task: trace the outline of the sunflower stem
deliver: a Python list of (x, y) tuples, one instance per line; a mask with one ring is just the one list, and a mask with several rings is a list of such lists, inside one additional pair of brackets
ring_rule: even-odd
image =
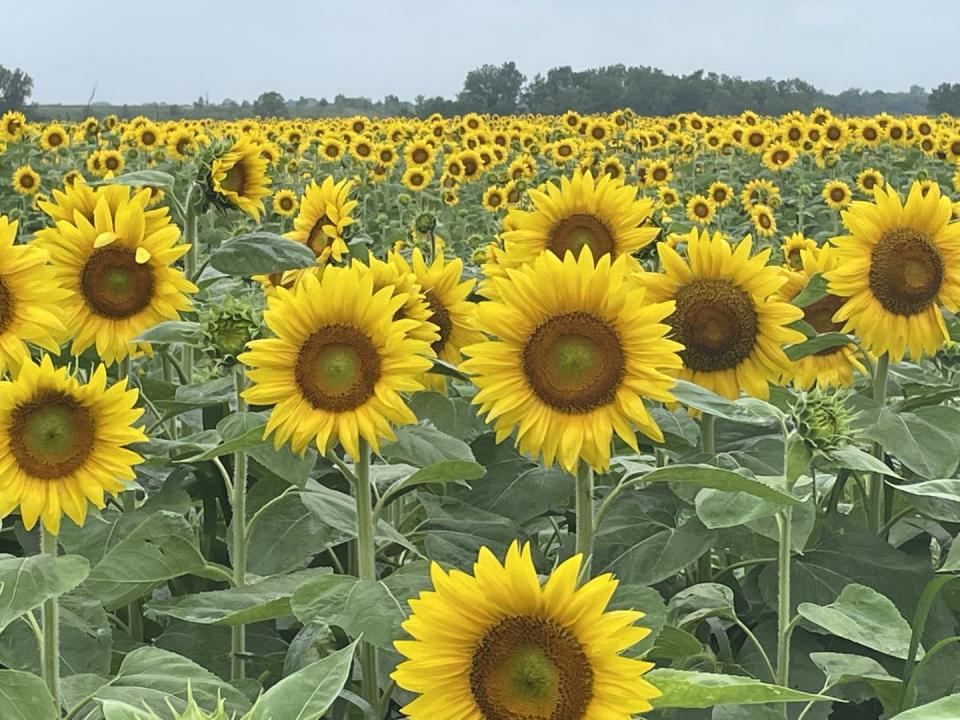
[[(136, 599), (127, 604), (127, 623), (132, 640), (139, 643), (143, 641), (144, 637), (142, 608), (140, 600)], [(121, 361), (119, 371), (119, 380), (126, 382), (128, 387), (133, 384), (131, 357), (129, 355)], [(121, 501), (124, 513), (133, 512), (136, 508), (136, 490), (126, 490), (121, 493)]]
[(777, 517), (779, 532), (778, 574), (778, 637), (777, 660), (777, 684), (786, 687), (789, 681), (790, 646), (793, 627), (790, 616), (791, 610), (791, 567), (792, 521), (792, 509), (788, 507), (778, 513)]
[(701, 441), (701, 448), (703, 453), (712, 456), (716, 454), (715, 416), (708, 413), (703, 413), (700, 419)]
[[(874, 473), (869, 480), (867, 517), (872, 531), (879, 534), (884, 526), (884, 490), (885, 486), (883, 474)], [(885, 403), (889, 365), (889, 353), (884, 353), (877, 360), (873, 384), (873, 397), (877, 404), (882, 407)], [(873, 455), (882, 462), (884, 458), (884, 450), (880, 443), (874, 442), (873, 447)]]
[(582, 556), (581, 577), (586, 578), (590, 577), (593, 551), (594, 521), (593, 503), (594, 485), (594, 471), (587, 463), (581, 460), (577, 468), (576, 477), (576, 538), (575, 551)]
[[(376, 581), (375, 526), (373, 507), (372, 488), (370, 478), (370, 449), (366, 440), (360, 438), (358, 456), (355, 460), (355, 495), (357, 515), (357, 534), (356, 551), (358, 578), (362, 581)], [(372, 707), (377, 707), (379, 702), (377, 655), (376, 647), (367, 642), (363, 642), (360, 647), (360, 656), (362, 668), (362, 695)]]
[[(184, 224), (184, 241), (191, 247), (184, 258), (186, 278), (193, 282), (197, 273), (199, 252), (198, 241), (198, 222), (197, 207), (192, 197), (193, 193), (192, 186), (186, 201)], [(186, 342), (182, 347), (181, 365), (186, 383), (192, 383), (194, 367), (194, 347)]]
[[(56, 596), (45, 601), (42, 608), (42, 636), (43, 640), (41, 656), (42, 668), (42, 674), (53, 700), (59, 717), (60, 701), (59, 634), (59, 600)], [(57, 556), (57, 538), (45, 528), (41, 528), (41, 553), (53, 557)]]
[[(235, 587), (244, 586), (246, 578), (248, 539), (246, 513), (247, 474), (248, 462), (246, 453), (241, 451), (234, 454), (234, 474), (232, 504), (233, 562), (233, 578)], [(246, 634), (245, 624), (239, 624), (232, 627), (231, 648), (231, 679), (235, 681), (245, 678)], [(242, 396), (245, 385), (245, 378), (242, 366), (238, 365), (234, 372), (236, 394), (237, 412), (242, 412), (247, 408)]]

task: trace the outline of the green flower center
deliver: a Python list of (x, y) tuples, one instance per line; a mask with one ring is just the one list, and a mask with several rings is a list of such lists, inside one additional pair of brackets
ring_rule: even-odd
[(899, 228), (886, 232), (874, 248), (872, 253), (869, 280), (871, 290), (882, 306), (891, 313), (906, 316), (916, 315), (924, 311), (937, 300), (944, 278), (944, 263), (937, 248), (926, 234), (910, 228)]
[(95, 426), (91, 412), (68, 395), (58, 392), (48, 392), (18, 407), (13, 411), (10, 434), (10, 448), (19, 466), (31, 476), (47, 480), (62, 478), (80, 468), (93, 450), (95, 439)]
[(295, 368), (295, 378), (304, 396), (316, 409), (332, 412), (344, 412), (360, 406), (374, 394), (376, 384), (380, 376), (381, 367), (379, 354), (367, 336), (357, 328), (338, 324), (322, 328), (308, 338), (301, 348)]
[(148, 307), (154, 295), (155, 281), (153, 270), (149, 263), (138, 264), (133, 250), (115, 245), (109, 245), (94, 252), (84, 266), (80, 278), (83, 297), (95, 313), (105, 318), (122, 319), (134, 316)]
[(615, 253), (615, 241), (608, 227), (595, 216), (586, 213), (572, 215), (557, 223), (551, 231), (547, 248), (560, 258), (563, 259), (567, 251), (572, 251), (575, 257), (578, 257), (583, 247), (590, 247), (595, 260), (605, 255)]

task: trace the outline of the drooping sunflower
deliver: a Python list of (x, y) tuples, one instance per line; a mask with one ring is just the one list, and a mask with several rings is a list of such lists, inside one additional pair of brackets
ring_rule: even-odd
[(152, 194), (148, 188), (131, 195), (130, 187), (108, 186), (95, 194), (97, 199), (91, 218), (74, 211), (74, 221), (60, 220), (55, 227), (37, 234), (35, 242), (49, 252), (55, 278), (71, 295), (60, 304), (67, 329), (73, 338), (72, 351), (77, 356), (93, 344), (104, 362), (109, 365), (128, 356), (132, 350), (131, 341), (148, 329), (166, 320), (174, 320), (191, 308), (190, 294), (198, 290), (173, 264), (189, 250), (189, 246), (178, 243), (181, 231), (171, 222), (166, 208), (145, 210)]
[(223, 207), (236, 207), (258, 222), (264, 210), (263, 200), (270, 194), (269, 186), (271, 182), (266, 173), (268, 161), (261, 155), (259, 147), (248, 137), (242, 136), (225, 151), (213, 158), (210, 169), (209, 188), (215, 201)]
[(701, 194), (697, 194), (690, 197), (686, 204), (686, 215), (689, 220), (700, 225), (707, 225), (712, 221), (717, 211), (717, 206), (713, 200)]
[(36, 193), (40, 190), (40, 176), (33, 168), (28, 165), (24, 165), (15, 170), (12, 177), (12, 186), (15, 192), (22, 195), (32, 195)]
[(28, 358), (15, 380), (0, 382), (0, 468), (0, 517), (5, 517), (18, 508), (24, 525), (29, 531), (39, 519), (50, 533), (58, 534), (64, 513), (79, 526), (85, 522), (88, 502), (101, 509), (105, 507), (104, 492), (116, 496), (135, 475), (132, 468), (143, 459), (125, 446), (148, 439), (142, 430), (133, 426), (143, 411), (135, 407), (138, 395), (136, 389), (127, 389), (125, 380), (108, 388), (105, 367), (100, 364), (85, 385), (68, 375), (66, 368), (55, 369), (49, 357), (45, 356), (38, 365)]
[(645, 616), (642, 612), (606, 609), (619, 583), (608, 573), (577, 587), (582, 559), (580, 555), (563, 562), (541, 586), (528, 545), (511, 544), (502, 565), (487, 547), (482, 547), (472, 575), (455, 570), (446, 573), (436, 562), (431, 566), (432, 591), (425, 591), (409, 603), (413, 612), (402, 627), (414, 639), (395, 642), (395, 648), (407, 659), (398, 665), (391, 677), (403, 688), (420, 696), (402, 709), (413, 720), (626, 720), (651, 709), (650, 701), (661, 693), (642, 677), (654, 665), (619, 654), (649, 635), (649, 630), (635, 624)]
[(894, 188), (876, 189), (873, 202), (856, 201), (840, 216), (849, 234), (833, 239), (838, 260), (837, 267), (826, 274), (829, 293), (847, 299), (834, 316), (834, 321), (843, 323), (843, 332), (851, 332), (860, 337), (866, 349), (877, 354), (888, 352), (895, 363), (908, 354), (913, 359), (936, 352), (949, 338), (940, 307), (956, 312), (960, 306), (960, 223), (951, 222), (952, 205), (935, 184), (924, 194), (921, 184), (917, 182), (911, 187), (905, 204)]
[(533, 207), (531, 211), (512, 209), (505, 219), (505, 227), (513, 228), (502, 233), (506, 251), (514, 265), (527, 264), (546, 250), (562, 258), (569, 249), (578, 254), (583, 247), (590, 247), (593, 257), (598, 260), (605, 255), (611, 255), (614, 259), (622, 255), (629, 255), (652, 242), (660, 231), (649, 222), (654, 203), (648, 198), (638, 198), (636, 188), (606, 176), (595, 180), (591, 173), (576, 171), (571, 178), (562, 177), (559, 186), (552, 182), (545, 185), (543, 190), (528, 190)]
[[(866, 374), (866, 369), (858, 357), (859, 351), (855, 345), (849, 344), (824, 349), (794, 362), (789, 376), (798, 388), (807, 389), (817, 385), (821, 387), (847, 387), (853, 384), (855, 371)], [(834, 249), (828, 245), (818, 249), (814, 244), (813, 248), (805, 247), (798, 252), (800, 259), (799, 271), (783, 270), (787, 280), (775, 296), (785, 302), (791, 302), (800, 293), (815, 274), (823, 274), (837, 267), (837, 259)], [(834, 314), (844, 302), (843, 298), (828, 294), (803, 308), (803, 319), (819, 333), (839, 332), (843, 324), (832, 321)]]
[(633, 268), (624, 257), (612, 263), (608, 254), (595, 263), (589, 248), (576, 257), (569, 251), (563, 260), (545, 252), (531, 264), (507, 271), (505, 278), (494, 278), (498, 301), (481, 303), (477, 309), (477, 325), (496, 339), (464, 347), (468, 359), (461, 365), (480, 390), (473, 400), (494, 424), (498, 443), (515, 431), (518, 448), (531, 457), (543, 456), (546, 465), (556, 461), (573, 473), (581, 460), (597, 470), (608, 468), (613, 432), (637, 451), (634, 427), (659, 442), (663, 435), (640, 398), (670, 402), (673, 380), (667, 373), (680, 370), (679, 344), (665, 337), (671, 329), (662, 321), (675, 310), (672, 302), (645, 303), (645, 290), (627, 282)]
[(288, 442), (300, 454), (313, 442), (323, 454), (339, 441), (350, 456), (358, 458), (361, 437), (377, 452), (380, 440), (395, 438), (391, 425), (417, 422), (400, 393), (423, 389), (415, 378), (431, 367), (429, 344), (408, 334), (419, 321), (412, 319), (393, 319), (408, 298), (387, 286), (374, 293), (374, 276), (357, 268), (326, 267), (321, 278), (310, 272), (291, 291), (281, 287), (269, 298), (264, 320), (277, 337), (251, 341), (248, 351), (237, 358), (252, 369), (246, 372), (253, 384), (243, 394), (249, 403), (273, 406), (266, 430), (278, 448)]
[(822, 191), (822, 197), (829, 208), (836, 210), (841, 210), (849, 205), (852, 199), (852, 192), (849, 186), (844, 181), (836, 180), (831, 180), (826, 183)]
[(462, 280), (463, 262), (459, 258), (447, 261), (441, 252), (437, 253), (432, 263), (428, 266), (419, 248), (414, 248), (409, 262), (400, 252), (389, 253), (388, 261), (396, 266), (402, 275), (412, 273), (416, 279), (431, 311), (428, 321), (439, 329), (439, 336), (430, 346), (440, 360), (456, 365), (462, 361), (461, 347), (482, 340), (483, 336), (474, 326), (474, 304), (467, 299), (475, 284), (474, 280)]
[(305, 244), (313, 251), (320, 265), (331, 261), (338, 262), (350, 251), (342, 234), (347, 227), (354, 222), (350, 212), (357, 206), (357, 201), (348, 198), (354, 187), (352, 181), (346, 180), (335, 182), (333, 178), (328, 176), (319, 186), (314, 180), (307, 187), (300, 201), (300, 208), (294, 223), (294, 228), (283, 237)]
[(60, 339), (67, 331), (60, 318), (61, 312), (60, 305), (70, 294), (58, 286), (47, 263), (49, 256), (46, 251), (33, 244), (15, 244), (18, 223), (9, 221), (5, 216), (0, 216), (0, 378), (9, 370), (16, 371), (30, 356), (28, 342), (59, 355)]
[(802, 342), (806, 336), (786, 326), (802, 318), (803, 310), (771, 297), (786, 281), (777, 267), (768, 266), (769, 248), (751, 257), (752, 241), (749, 235), (733, 248), (722, 233), (692, 230), (686, 238), (688, 262), (664, 242), (657, 246), (663, 273), (646, 272), (637, 276), (638, 281), (647, 287), (650, 300), (656, 302), (675, 300), (676, 310), (666, 321), (673, 329), (672, 337), (686, 347), (680, 354), (684, 365), (679, 376), (729, 398), (738, 398), (742, 390), (761, 399), (767, 397), (770, 383), (776, 384), (789, 372), (790, 362), (783, 350), (784, 345)]

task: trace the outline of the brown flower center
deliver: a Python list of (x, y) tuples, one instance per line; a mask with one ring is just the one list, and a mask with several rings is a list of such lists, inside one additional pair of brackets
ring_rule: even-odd
[(488, 631), (476, 649), (472, 658), (469, 677), (471, 692), (484, 720), (583, 720), (593, 695), (593, 669), (581, 645), (571, 633), (551, 619), (520, 616), (506, 618)]
[(373, 395), (381, 370), (380, 356), (368, 337), (355, 327), (339, 324), (322, 327), (308, 338), (301, 347), (294, 371), (296, 381), (305, 398), (318, 410), (333, 412), (344, 412), (359, 407)]
[(15, 301), (12, 293), (5, 283), (2, 277), (0, 277), (0, 334), (4, 333), (10, 326), (13, 322), (15, 310)]
[(238, 162), (231, 167), (226, 173), (226, 175), (221, 182), (221, 187), (242, 197), (244, 193), (246, 185), (246, 172), (242, 164)]
[(600, 220), (591, 214), (579, 213), (560, 220), (551, 230), (547, 248), (562, 260), (568, 250), (573, 252), (578, 257), (583, 246), (589, 246), (591, 250), (595, 260), (607, 254), (613, 255), (615, 250), (615, 241), (608, 227)]
[(153, 271), (149, 263), (137, 264), (134, 250), (111, 245), (95, 251), (87, 261), (81, 272), (80, 282), (82, 294), (86, 302), (96, 314), (106, 318), (117, 319), (132, 317), (149, 306), (154, 294), (155, 280)]
[(70, 474), (82, 466), (92, 451), (95, 441), (95, 423), (91, 411), (64, 393), (48, 391), (13, 410), (10, 432), (10, 449), (20, 468), (33, 477), (48, 480), (58, 479)]
[[(832, 317), (845, 303), (845, 298), (827, 294), (819, 300), (804, 308), (804, 321), (811, 325), (819, 333), (838, 332), (842, 330), (843, 324), (834, 322)], [(842, 350), (844, 346), (837, 346), (818, 351), (814, 354), (821, 356), (833, 354)]]
[(573, 414), (583, 414), (613, 401), (624, 377), (626, 364), (623, 350), (616, 330), (604, 320), (587, 312), (576, 311), (550, 318), (534, 330), (523, 349), (522, 358), (523, 371), (532, 389), (543, 402), (560, 411)]
[(439, 337), (433, 342), (431, 346), (435, 354), (440, 355), (451, 335), (453, 330), (453, 322), (450, 314), (447, 309), (437, 297), (432, 290), (427, 289), (424, 293), (425, 299), (431, 312), (427, 322), (432, 323), (438, 327)]
[(682, 286), (676, 293), (676, 309), (667, 322), (673, 329), (673, 338), (686, 347), (680, 354), (686, 366), (694, 371), (709, 372), (734, 368), (751, 354), (756, 344), (758, 319), (753, 301), (747, 293), (729, 281), (721, 279), (699, 279)]
[(891, 313), (906, 316), (911, 316), (922, 312), (935, 302), (944, 279), (944, 264), (939, 252), (925, 233), (909, 228), (899, 228), (887, 231), (873, 249), (869, 277), (870, 288), (883, 307)]

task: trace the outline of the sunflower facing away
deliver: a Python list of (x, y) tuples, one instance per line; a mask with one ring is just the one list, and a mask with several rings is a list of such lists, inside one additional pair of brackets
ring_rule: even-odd
[[(36, 242), (49, 252), (56, 280), (71, 294), (61, 305), (67, 328), (73, 338), (72, 353), (77, 356), (93, 344), (104, 362), (109, 365), (130, 355), (132, 341), (146, 330), (166, 320), (174, 320), (192, 307), (188, 294), (198, 291), (172, 264), (189, 250), (189, 246), (177, 243), (181, 232), (170, 220), (165, 208), (145, 211), (151, 190), (144, 189), (131, 196), (129, 187), (119, 193), (99, 194), (91, 220), (79, 212), (74, 213), (75, 224), (61, 219), (55, 229), (37, 234)], [(108, 198), (118, 203), (114, 210)]]
[(314, 181), (307, 187), (300, 201), (300, 210), (294, 222), (294, 228), (283, 236), (306, 245), (314, 252), (320, 265), (331, 261), (338, 262), (350, 251), (343, 236), (345, 228), (354, 222), (351, 213), (358, 201), (348, 199), (353, 187), (352, 181), (344, 180), (335, 183), (332, 177), (328, 177), (319, 185)]
[(907, 354), (917, 360), (922, 354), (934, 354), (949, 338), (940, 306), (954, 313), (960, 308), (960, 223), (951, 222), (952, 205), (935, 184), (924, 194), (921, 183), (913, 183), (905, 203), (893, 188), (877, 188), (874, 202), (856, 201), (841, 215), (849, 234), (831, 240), (836, 247), (837, 267), (826, 274), (829, 292), (846, 300), (833, 317), (834, 322), (843, 323), (843, 331), (860, 336), (866, 349), (877, 354), (888, 352), (895, 363)]
[(571, 178), (562, 177), (559, 185), (547, 183), (544, 191), (531, 189), (528, 193), (534, 209), (530, 211), (514, 209), (507, 215), (504, 226), (512, 228), (503, 233), (505, 248), (513, 266), (529, 263), (547, 249), (561, 259), (569, 249), (578, 254), (583, 247), (589, 247), (596, 261), (609, 254), (615, 258), (633, 253), (653, 241), (660, 230), (648, 222), (653, 210), (653, 202), (646, 198), (636, 198), (637, 189), (605, 175), (595, 180), (590, 172), (581, 173), (578, 169)]
[(221, 206), (236, 207), (258, 222), (264, 210), (263, 200), (270, 195), (270, 180), (266, 173), (268, 161), (261, 155), (259, 147), (247, 137), (241, 137), (230, 148), (213, 159), (211, 164), (209, 182), (214, 197)]
[(60, 350), (59, 339), (65, 334), (66, 329), (60, 319), (61, 312), (60, 305), (70, 294), (59, 287), (47, 262), (49, 254), (35, 245), (16, 245), (17, 224), (0, 215), (0, 378), (10, 369), (16, 371), (30, 356), (27, 342), (57, 354)]
[[(866, 375), (866, 369), (858, 357), (858, 350), (854, 344), (827, 348), (802, 358), (794, 363), (790, 374), (796, 387), (807, 389), (815, 385), (823, 387), (846, 387), (853, 384), (855, 370)], [(799, 251), (800, 268), (798, 272), (783, 269), (787, 281), (776, 294), (777, 298), (789, 303), (800, 293), (815, 274), (823, 274), (836, 268), (838, 263), (834, 248), (826, 244), (821, 248), (804, 248)], [(834, 322), (832, 317), (845, 300), (833, 295), (828, 294), (803, 308), (804, 320), (819, 333), (840, 332), (842, 324)]]
[(431, 367), (429, 343), (409, 337), (418, 320), (393, 318), (408, 298), (389, 286), (374, 292), (374, 275), (356, 268), (327, 267), (321, 278), (306, 273), (292, 291), (281, 287), (269, 298), (264, 320), (277, 337), (253, 341), (238, 359), (251, 368), (246, 374), (254, 384), (243, 393), (249, 403), (274, 406), (266, 428), (277, 448), (289, 441), (294, 450), (302, 453), (312, 441), (325, 454), (338, 440), (354, 459), (359, 456), (359, 438), (365, 439), (376, 452), (381, 438), (394, 439), (391, 424), (407, 424), (417, 421), (399, 393), (423, 388), (414, 378)]
[(768, 266), (769, 248), (751, 257), (752, 241), (748, 235), (733, 249), (723, 234), (692, 231), (686, 238), (689, 263), (664, 242), (657, 245), (663, 273), (642, 272), (637, 279), (649, 289), (649, 299), (656, 302), (675, 300), (677, 309), (666, 321), (673, 329), (672, 337), (684, 345), (681, 377), (729, 398), (738, 398), (742, 389), (755, 397), (766, 398), (769, 391), (768, 383), (778, 383), (792, 365), (782, 349), (784, 345), (802, 342), (806, 336), (786, 326), (802, 318), (803, 310), (770, 297), (786, 282), (777, 267)]
[(409, 601), (412, 613), (402, 626), (413, 639), (394, 642), (397, 650), (407, 659), (399, 664), (391, 677), (403, 688), (420, 696), (402, 709), (412, 720), (625, 720), (651, 709), (650, 701), (661, 693), (642, 677), (654, 665), (619, 654), (649, 635), (649, 629), (635, 625), (645, 613), (629, 610), (606, 610), (619, 582), (607, 573), (577, 587), (581, 555), (563, 562), (542, 585), (534, 566), (529, 543), (522, 548), (515, 542), (509, 547), (503, 565), (486, 546), (481, 549), (472, 575), (456, 570), (446, 572), (435, 562), (431, 567), (432, 589)]
[(28, 359), (15, 380), (0, 383), (0, 517), (5, 517), (18, 507), (25, 527), (31, 530), (39, 518), (50, 533), (58, 534), (63, 513), (80, 526), (85, 522), (88, 501), (101, 510), (104, 506), (104, 492), (115, 495), (125, 488), (124, 481), (134, 480), (133, 467), (143, 459), (124, 446), (148, 440), (142, 429), (132, 427), (143, 411), (135, 407), (138, 391), (126, 388), (126, 380), (107, 388), (105, 366), (99, 365), (86, 385), (67, 374), (67, 368), (55, 369), (47, 355), (38, 366)]
[(665, 337), (671, 330), (663, 321), (674, 309), (673, 302), (645, 303), (645, 290), (627, 282), (631, 268), (625, 257), (612, 263), (608, 254), (595, 263), (589, 248), (576, 257), (570, 252), (562, 261), (551, 253), (544, 253), (530, 265), (507, 271), (507, 278), (495, 279), (498, 301), (481, 303), (477, 309), (478, 327), (499, 339), (464, 347), (468, 359), (461, 365), (480, 390), (473, 400), (494, 425), (499, 443), (516, 430), (519, 450), (534, 457), (541, 455), (549, 466), (555, 459), (572, 473), (581, 459), (597, 470), (608, 468), (613, 432), (638, 451), (634, 428), (660, 442), (663, 436), (641, 398), (672, 402), (670, 373), (680, 370), (679, 344)]

